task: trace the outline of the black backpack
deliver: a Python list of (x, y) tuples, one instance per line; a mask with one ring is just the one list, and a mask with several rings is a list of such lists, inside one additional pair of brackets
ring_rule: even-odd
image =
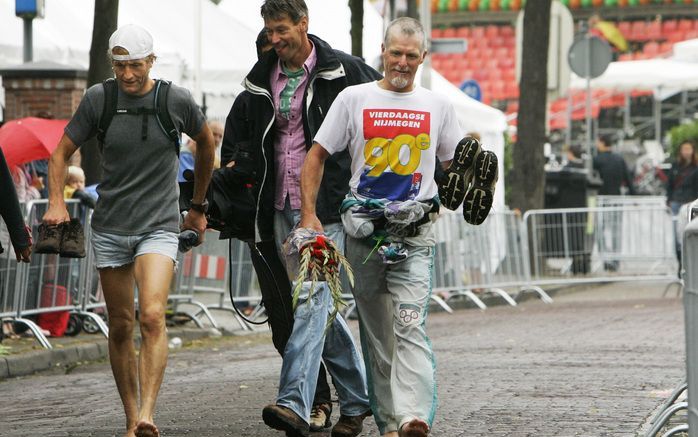
[(121, 114), (142, 115), (141, 139), (146, 140), (147, 138), (148, 115), (154, 115), (160, 127), (167, 137), (171, 139), (174, 145), (177, 156), (179, 156), (180, 144), (180, 133), (176, 128), (168, 111), (167, 102), (171, 82), (160, 79), (155, 80), (154, 104), (153, 108), (146, 108), (144, 107), (125, 109), (117, 107), (118, 99), (118, 86), (114, 77), (103, 81), (104, 97), (104, 104), (102, 113), (98, 123), (97, 134), (97, 138), (99, 142), (100, 150), (103, 148), (105, 137), (114, 115)]

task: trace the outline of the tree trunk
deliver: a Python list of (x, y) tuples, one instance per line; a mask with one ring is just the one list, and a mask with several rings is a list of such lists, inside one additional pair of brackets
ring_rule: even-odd
[(407, 0), (407, 6), (406, 15), (407, 17), (411, 17), (417, 19), (419, 19), (419, 15), (417, 5), (417, 0)]
[(547, 79), (547, 70), (551, 0), (527, 1), (524, 11), (522, 54), (522, 64), (518, 118), (518, 140), (513, 149), (513, 162), (511, 186), (511, 207), (518, 208), (523, 212), (543, 207), (545, 182), (543, 145), (546, 141)]
[(363, 0), (349, 0), (349, 5), (351, 13), (351, 27), (350, 31), (352, 44), (352, 55), (363, 58), (362, 46), (363, 42), (363, 16), (364, 18)]
[[(95, 0), (95, 4), (92, 39), (90, 53), (90, 60), (87, 81), (88, 88), (112, 76), (111, 65), (107, 57), (109, 36), (117, 29), (119, 0)], [(97, 139), (93, 139), (81, 147), (81, 163), (86, 175), (86, 184), (90, 185), (101, 181), (100, 153), (98, 147)]]

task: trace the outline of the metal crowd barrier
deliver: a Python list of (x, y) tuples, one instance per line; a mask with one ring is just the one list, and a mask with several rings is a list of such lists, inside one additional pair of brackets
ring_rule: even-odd
[[(433, 288), (435, 293), (444, 294), (450, 299), (459, 296), (465, 296), (482, 309), (487, 308), (476, 291), (493, 294), (500, 297), (509, 305), (516, 306), (516, 299), (522, 292), (535, 292), (545, 303), (551, 303), (552, 299), (539, 287), (528, 283), (526, 249), (525, 240), (522, 236), (521, 220), (513, 211), (491, 212), (489, 216), (480, 226), (469, 226), (458, 212), (444, 212), (435, 225), (436, 243)], [(516, 289), (516, 293), (513, 297), (505, 289)]]
[(665, 280), (671, 283), (679, 283), (673, 220), (669, 210), (663, 206), (624, 206), (618, 207), (541, 210), (528, 211), (523, 218), (529, 249), (530, 263), (528, 283), (534, 285), (542, 285), (644, 280)]
[[(683, 296), (685, 325), (686, 359), (686, 383), (678, 387), (670, 397), (661, 407), (653, 427), (647, 435), (649, 437), (653, 437), (676, 411), (686, 408), (688, 415), (688, 424), (684, 426), (684, 431), (688, 431), (689, 436), (694, 437), (698, 436), (698, 401), (695, 396), (698, 392), (698, 248), (698, 220), (692, 220), (687, 224), (684, 234), (682, 247), (684, 264), (684, 292)], [(687, 393), (687, 402), (676, 403), (677, 395), (673, 395), (684, 389)]]
[[(3, 243), (7, 250), (0, 263), (2, 288), (0, 292), (1, 311), (0, 318), (10, 320), (29, 329), (42, 346), (48, 349), (52, 347), (39, 325), (31, 318), (48, 320), (49, 315), (62, 312), (74, 314), (90, 319), (104, 335), (108, 336), (108, 327), (94, 310), (106, 311), (106, 305), (98, 292), (98, 282), (94, 280), (96, 274), (90, 252), (86, 258), (80, 259), (61, 258), (57, 255), (32, 253), (31, 263), (16, 263), (13, 250), (8, 237)], [(48, 204), (46, 199), (27, 202), (24, 206), (26, 212), (25, 220), (32, 230), (34, 241), (38, 241), (38, 226)], [(84, 225), (87, 240), (89, 235), (91, 211), (82, 207), (77, 200), (67, 200), (66, 203), (71, 217), (79, 217)]]
[[(219, 231), (208, 230), (203, 244), (184, 254), (179, 254), (179, 267), (176, 279), (174, 293), (170, 297), (176, 305), (184, 303), (196, 306), (198, 310), (193, 316), (193, 320), (200, 326), (199, 316), (203, 314), (216, 329), (218, 325), (210, 310), (228, 311), (243, 330), (253, 331), (251, 326), (240, 317), (234, 307), (228, 303), (230, 293), (229, 289), (232, 285), (232, 293), (237, 302), (252, 302), (256, 305), (250, 317), (256, 318), (261, 315), (261, 294), (256, 284), (256, 278), (247, 246), (237, 239), (219, 240)], [(215, 302), (206, 305), (194, 299), (194, 294), (214, 294)]]

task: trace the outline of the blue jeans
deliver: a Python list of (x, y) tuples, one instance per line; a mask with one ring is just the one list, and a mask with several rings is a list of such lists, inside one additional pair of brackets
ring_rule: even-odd
[[(306, 283), (294, 315), (293, 329), (284, 352), (277, 400), (277, 404), (291, 409), (308, 423), (314, 398), (321, 359), (332, 377), (338, 395), (341, 415), (353, 416), (363, 414), (370, 409), (369, 404), (364, 366), (346, 322), (339, 313), (329, 329), (325, 330), (328, 318), (333, 310), (332, 298), (326, 283), (319, 282), (309, 302), (307, 298), (307, 288), (311, 283)], [(276, 211), (274, 224), (275, 238), (277, 247), (281, 248), (283, 241), (300, 218), (299, 210), (291, 210), (287, 200), (285, 211)], [(344, 241), (344, 234), (340, 223), (325, 226), (325, 232), (343, 251)]]

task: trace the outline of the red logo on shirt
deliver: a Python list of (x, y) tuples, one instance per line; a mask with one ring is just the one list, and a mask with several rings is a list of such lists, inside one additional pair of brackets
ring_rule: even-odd
[(430, 113), (421, 111), (394, 109), (363, 109), (363, 123), (364, 139), (369, 139), (378, 137), (389, 138), (394, 138), (399, 135), (404, 134), (415, 136), (430, 132)]

